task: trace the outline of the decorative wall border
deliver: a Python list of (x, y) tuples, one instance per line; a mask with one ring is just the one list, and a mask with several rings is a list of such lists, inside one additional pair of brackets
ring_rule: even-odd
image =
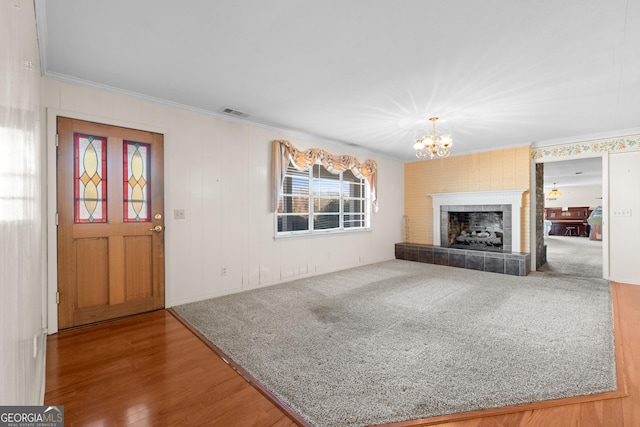
[(566, 144), (556, 145), (534, 148), (530, 150), (531, 159), (535, 160), (565, 157), (580, 155), (587, 153), (614, 152), (635, 151), (640, 149), (640, 134), (600, 139)]

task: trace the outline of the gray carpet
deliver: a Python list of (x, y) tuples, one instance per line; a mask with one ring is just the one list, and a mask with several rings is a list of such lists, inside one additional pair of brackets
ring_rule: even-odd
[(602, 257), (602, 242), (590, 240), (584, 237), (554, 236), (545, 236), (544, 241), (547, 248), (547, 263), (540, 268), (539, 271), (557, 274), (561, 274), (584, 277), (592, 277), (603, 278)]
[(314, 426), (363, 426), (616, 390), (616, 383), (610, 284), (605, 280), (534, 274), (523, 278), (399, 260), (385, 262), (176, 307), (175, 311)]

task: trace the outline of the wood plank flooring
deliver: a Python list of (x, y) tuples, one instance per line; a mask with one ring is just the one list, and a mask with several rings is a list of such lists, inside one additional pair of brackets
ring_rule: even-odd
[(297, 425), (224, 362), (168, 312), (162, 310), (129, 318), (64, 332), (48, 337), (45, 404), (65, 405), (65, 426), (272, 426), (284, 427)]
[[(284, 427), (299, 425), (222, 360), (214, 352), (167, 311), (163, 310), (143, 315), (64, 332), (48, 337), (45, 405), (64, 405), (66, 426), (271, 426)], [(640, 427), (640, 297), (640, 286), (613, 283), (617, 320), (616, 340), (617, 351), (623, 355), (626, 384), (626, 395), (595, 400), (574, 398), (566, 403), (556, 402), (550, 407), (520, 408), (503, 414), (487, 411), (469, 414), (467, 419), (418, 420), (394, 425), (400, 427), (434, 425), (445, 427)]]

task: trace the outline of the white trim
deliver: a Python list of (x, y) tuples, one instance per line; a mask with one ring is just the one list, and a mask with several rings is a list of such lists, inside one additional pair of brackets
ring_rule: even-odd
[(609, 152), (604, 152), (602, 155), (602, 233), (602, 250), (603, 272), (603, 278), (608, 279), (610, 278), (609, 264), (609, 238), (610, 234), (609, 219)]
[(300, 238), (307, 239), (305, 238), (324, 237), (345, 234), (349, 234), (371, 232), (373, 231), (372, 227), (362, 227), (358, 228), (343, 228), (323, 230), (306, 231), (280, 232), (275, 232), (274, 241)]
[(56, 223), (57, 203), (57, 152), (55, 144), (57, 128), (56, 121), (56, 115), (53, 110), (47, 109), (47, 115), (46, 126), (44, 130), (45, 134), (43, 140), (45, 141), (47, 162), (47, 186), (46, 190), (47, 194), (47, 278), (47, 328), (49, 335), (58, 332), (58, 308), (56, 303), (57, 281), (57, 227)]
[[(540, 163), (547, 163), (588, 158), (592, 158), (601, 157), (602, 161), (602, 244), (602, 254), (603, 278), (608, 280), (610, 275), (609, 268), (609, 236), (610, 232), (609, 227), (609, 151), (604, 151), (595, 153), (593, 152), (570, 155), (559, 157), (543, 158), (533, 159), (532, 166), (533, 176), (532, 181), (534, 184), (531, 188), (535, 188), (535, 164)], [(536, 270), (533, 263), (536, 244), (536, 226), (535, 222), (536, 206), (536, 199), (533, 195), (531, 199), (532, 215), (531, 225), (532, 255), (532, 271)]]
[(431, 197), (433, 202), (433, 243), (436, 247), (441, 245), (440, 229), (441, 219), (441, 205), (477, 205), (500, 204), (508, 204), (512, 206), (512, 244), (513, 252), (520, 252), (521, 244), (521, 217), (522, 197), (526, 189), (520, 189), (518, 190), (490, 191), (480, 192), (464, 192), (448, 193), (428, 194), (427, 196)]
[(46, 0), (34, 0), (34, 7), (38, 45), (40, 64), (40, 74), (42, 77), (48, 68), (47, 57), (48, 48), (47, 41), (47, 31), (46, 8)]

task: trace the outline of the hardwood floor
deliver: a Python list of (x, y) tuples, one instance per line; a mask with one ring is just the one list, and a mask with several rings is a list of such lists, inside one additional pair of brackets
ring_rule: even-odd
[[(296, 422), (236, 372), (166, 310), (64, 332), (48, 337), (45, 405), (64, 405), (66, 426), (160, 426), (164, 425), (215, 426), (296, 426)], [(614, 393), (594, 400), (578, 398), (552, 402), (550, 407), (526, 406), (508, 409), (508, 414), (489, 411), (471, 413), (462, 417), (419, 420), (394, 425), (398, 427), (432, 425), (446, 427), (640, 427), (640, 304), (640, 286), (613, 283), (617, 319), (616, 340), (618, 356), (624, 358), (625, 393)]]
[(45, 404), (64, 405), (65, 426), (271, 426), (284, 427), (297, 425), (224, 362), (166, 310), (150, 313), (79, 329), (59, 333), (48, 338)]

